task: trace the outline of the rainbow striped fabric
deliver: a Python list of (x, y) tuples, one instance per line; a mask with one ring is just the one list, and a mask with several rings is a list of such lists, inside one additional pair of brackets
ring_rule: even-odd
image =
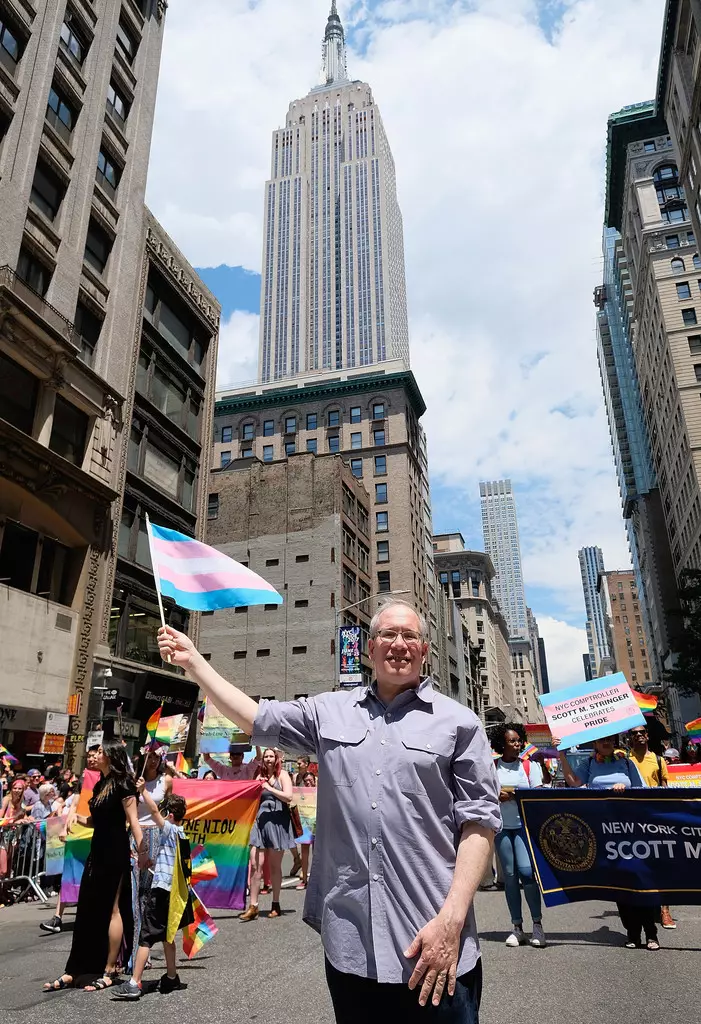
[(651, 713), (655, 711), (658, 703), (658, 699), (656, 696), (642, 693), (631, 688), (631, 692), (637, 703), (640, 709), (644, 713)]
[(193, 890), (192, 906), (195, 918), (194, 923), (183, 930), (183, 950), (188, 959), (192, 958), (201, 950), (205, 943), (211, 940), (218, 933), (218, 927), (210, 915), (206, 907)]
[(282, 604), (283, 599), (271, 585), (247, 567), (236, 562), (216, 549), (176, 531), (148, 523), (150, 549), (155, 580), (161, 594), (172, 598), (181, 607), (197, 611), (211, 611), (222, 608), (267, 604)]
[[(75, 823), (67, 837), (65, 845), (64, 862), (60, 897), (63, 904), (77, 904), (80, 884), (92, 841), (93, 829), (79, 824)], [(100, 772), (85, 770), (82, 779), (82, 784), (77, 811), (78, 815), (86, 818), (90, 815), (89, 802), (100, 776)]]
[(528, 743), (524, 749), (521, 752), (520, 756), (522, 759), (529, 758), (540, 749), (533, 743)]
[(199, 780), (175, 778), (173, 782), (173, 792), (187, 800), (187, 813), (184, 827), (193, 849), (206, 843), (206, 853), (216, 866), (217, 876), (200, 882), (197, 887), (198, 894), (210, 907), (224, 909), (244, 909), (248, 870), (250, 832), (256, 817), (261, 790), (260, 782), (228, 782), (218, 780), (204, 783)]
[(17, 758), (12, 755), (9, 751), (4, 745), (0, 743), (0, 761), (4, 761), (10, 763), (17, 763)]
[(687, 732), (690, 737), (701, 737), (701, 718), (698, 718), (688, 723), (686, 723), (685, 728)]

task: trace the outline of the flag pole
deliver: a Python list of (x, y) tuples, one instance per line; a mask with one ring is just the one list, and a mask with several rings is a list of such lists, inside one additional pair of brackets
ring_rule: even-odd
[[(145, 517), (147, 528), (147, 533), (155, 585), (161, 621), (163, 628), (167, 627), (166, 626), (160, 584), (160, 579), (157, 567), (157, 560), (154, 553), (153, 540), (150, 520), (147, 512), (145, 513)], [(170, 653), (166, 656), (168, 664), (171, 664), (171, 660)]]

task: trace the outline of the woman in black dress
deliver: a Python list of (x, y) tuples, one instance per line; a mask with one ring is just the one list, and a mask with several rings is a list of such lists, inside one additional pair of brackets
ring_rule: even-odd
[(119, 741), (103, 743), (98, 752), (98, 768), (102, 776), (95, 787), (90, 804), (90, 818), (78, 818), (80, 823), (94, 828), (91, 848), (81, 881), (71, 948), (65, 972), (59, 979), (44, 986), (44, 991), (55, 991), (74, 986), (93, 991), (111, 987), (117, 974), (117, 963), (121, 950), (130, 952), (132, 947), (133, 917), (131, 886), (131, 862), (129, 826), (137, 849), (141, 850), (143, 837), (137, 811), (137, 790), (124, 748)]

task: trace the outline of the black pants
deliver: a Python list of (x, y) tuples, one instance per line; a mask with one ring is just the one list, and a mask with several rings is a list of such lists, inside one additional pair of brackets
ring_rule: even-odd
[(656, 917), (659, 911), (659, 907), (628, 904), (618, 902), (617, 906), (621, 921), (626, 931), (629, 941), (640, 943), (643, 930), (647, 941), (657, 940), (657, 934)]
[(449, 998), (446, 989), (438, 1007), (434, 1007), (430, 1001), (425, 1007), (419, 1005), (420, 986), (413, 990), (409, 989), (407, 984), (382, 984), (374, 980), (340, 972), (326, 960), (326, 977), (332, 1000), (337, 1024), (386, 1024), (396, 1021), (400, 1024), (423, 1024), (427, 1022), (439, 1022), (443, 1024), (479, 1024), (479, 1010), (482, 987), (482, 965), (480, 959), (473, 970), (457, 979), (455, 994)]

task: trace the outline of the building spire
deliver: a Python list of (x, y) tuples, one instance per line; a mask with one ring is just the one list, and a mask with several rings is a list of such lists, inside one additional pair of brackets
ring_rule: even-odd
[(323, 76), (325, 84), (329, 85), (334, 83), (347, 81), (346, 51), (344, 30), (338, 13), (336, 0), (332, 0), (330, 13), (327, 22), (323, 45)]

